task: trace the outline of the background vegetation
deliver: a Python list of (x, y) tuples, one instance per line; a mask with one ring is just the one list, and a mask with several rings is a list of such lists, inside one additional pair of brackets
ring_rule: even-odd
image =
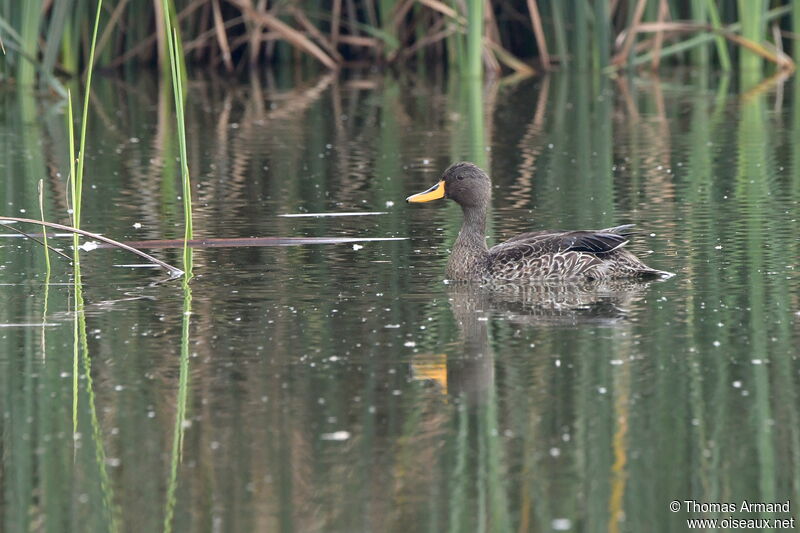
[[(292, 63), (302, 67), (317, 65), (333, 70), (345, 65), (404, 65), (422, 69), (432, 65), (447, 65), (468, 74), (480, 75), (483, 65), (490, 74), (511, 71), (528, 74), (569, 65), (581, 69), (614, 70), (622, 67), (646, 65), (656, 69), (664, 62), (731, 68), (738, 54), (741, 66), (760, 68), (765, 59), (775, 69), (791, 69), (799, 50), (797, 36), (800, 21), (800, 0), (422, 0), (321, 0), (293, 1), (241, 0), (168, 0), (167, 5), (179, 25), (187, 63), (207, 69), (237, 72), (265, 64)], [(2, 75), (30, 85), (38, 78), (59, 90), (58, 75), (79, 75), (87, 66), (91, 29), (97, 0), (1, 0), (0, 5), (0, 33), (6, 52), (0, 61)], [(143, 65), (168, 69), (168, 48), (161, 2), (146, 0), (119, 0), (102, 6), (101, 33), (97, 45), (98, 67), (108, 69), (125, 69)]]

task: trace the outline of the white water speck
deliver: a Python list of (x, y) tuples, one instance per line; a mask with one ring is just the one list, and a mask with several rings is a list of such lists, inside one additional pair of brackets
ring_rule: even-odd
[(551, 525), (554, 530), (559, 531), (565, 531), (570, 530), (572, 525), (570, 519), (566, 518), (557, 518), (552, 520)]
[(557, 447), (551, 447), (549, 451), (551, 457), (559, 457), (561, 452), (559, 448)]
[(80, 246), (80, 250), (81, 249), (88, 252), (94, 250), (98, 248), (98, 243), (95, 241), (88, 241)]
[(742, 386), (742, 382), (738, 380), (732, 382), (732, 386), (735, 388), (741, 388)]
[(415, 347), (416, 345), (417, 344), (413, 341), (406, 341), (404, 344), (405, 347)]
[(349, 431), (340, 430), (342, 431), (337, 431), (329, 433), (324, 433), (320, 435), (321, 440), (334, 441), (344, 441), (349, 439), (351, 435)]
[(353, 250), (357, 251), (363, 248), (363, 246), (358, 244), (353, 244), (352, 247)]
[(751, 362), (754, 365), (758, 365), (762, 364), (763, 360), (759, 359), (752, 359)]
[(394, 206), (394, 202), (390, 200), (388, 201), (386, 201), (385, 204), (386, 207), (390, 207)]
[(138, 229), (140, 229), (142, 226), (142, 224), (138, 222), (137, 222), (133, 224), (133, 228)]
[(605, 394), (607, 393), (607, 389), (604, 387), (601, 386), (597, 389), (599, 394)]

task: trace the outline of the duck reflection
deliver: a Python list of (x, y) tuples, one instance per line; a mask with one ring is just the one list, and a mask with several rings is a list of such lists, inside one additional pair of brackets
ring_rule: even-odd
[(651, 282), (628, 280), (607, 280), (593, 282), (571, 283), (501, 284), (452, 283), (447, 290), (452, 312), (460, 333), (459, 339), (450, 354), (420, 354), (412, 364), (415, 379), (426, 381), (450, 397), (462, 397), (470, 404), (485, 401), (486, 390), (494, 383), (494, 358), (490, 338), (490, 317), (520, 326), (535, 327), (575, 327), (584, 325), (613, 327), (625, 323), (627, 314), (643, 296)]
[[(546, 346), (554, 330), (567, 329), (573, 332), (555, 331), (555, 337), (569, 337), (577, 329), (608, 328), (610, 338), (630, 339), (631, 321), (625, 318), (647, 291), (648, 283), (610, 281), (578, 284), (495, 285), (451, 284), (446, 291), (459, 332), (457, 341), (446, 348), (446, 354), (419, 356), (411, 365), (416, 379), (432, 384), (452, 407), (452, 426), (458, 429), (447, 437), (442, 461), (450, 487), (446, 504), (446, 519), (456, 532), (464, 524), (481, 524), (493, 531), (527, 531), (551, 526), (560, 529), (583, 519), (583, 514), (560, 504), (560, 497), (553, 502), (545, 495), (561, 489), (549, 482), (582, 463), (557, 461), (566, 434), (571, 436), (573, 423), (564, 422), (571, 393), (562, 387), (566, 382), (539, 355), (559, 352), (532, 346), (527, 354), (499, 348), (495, 357), (495, 343), (513, 344), (530, 329)], [(626, 378), (615, 379), (612, 391), (620, 395), (614, 405), (613, 464), (608, 464), (608, 491), (591, 494), (605, 509), (604, 521), (613, 532), (621, 520), (625, 489), (627, 407)], [(517, 392), (526, 375), (537, 382), (533, 387), (521, 386), (528, 391), (523, 398)], [(558, 428), (558, 437), (553, 441), (552, 428)], [(626, 364), (621, 374), (629, 376)]]

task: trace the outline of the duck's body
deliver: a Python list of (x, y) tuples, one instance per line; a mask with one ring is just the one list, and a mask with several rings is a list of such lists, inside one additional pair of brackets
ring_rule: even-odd
[(489, 249), (485, 241), (485, 220), (491, 196), (491, 185), (487, 174), (471, 163), (459, 163), (447, 169), (438, 184), (427, 191), (407, 198), (409, 202), (424, 202), (443, 197), (450, 198), (460, 204), (464, 213), (464, 222), (453, 247), (447, 267), (447, 278), (453, 280), (496, 281), (553, 280), (592, 280), (607, 279), (669, 277), (670, 273), (650, 268), (623, 247), (629, 242), (631, 224), (593, 231), (541, 231), (521, 234)]

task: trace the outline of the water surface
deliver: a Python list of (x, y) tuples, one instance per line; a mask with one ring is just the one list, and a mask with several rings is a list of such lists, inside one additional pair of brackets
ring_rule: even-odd
[[(41, 248), (19, 238), (0, 239), (0, 331), (3, 521), (4, 531), (589, 531), (686, 531), (685, 518), (715, 514), (669, 512), (669, 501), (792, 501), (792, 516), (800, 502), (800, 405), (796, 394), (800, 280), (797, 272), (800, 186), (800, 103), (795, 82), (754, 85), (705, 73), (676, 72), (665, 78), (608, 79), (564, 74), (513, 84), (474, 85), (460, 80), (410, 79), (353, 74), (290, 80), (270, 77), (239, 86), (199, 80), (191, 84), (188, 114), (197, 238), (296, 237), (399, 238), (403, 240), (317, 245), (195, 249), (190, 294), (158, 270), (123, 267), (140, 260), (107, 248), (85, 253), (82, 260), (88, 354), (73, 360), (72, 269), (57, 257), (48, 281)], [(635, 222), (640, 232), (630, 246), (654, 267), (677, 273), (668, 282), (485, 288), (442, 283), (444, 264), (461, 220), (458, 207), (444, 203), (407, 206), (404, 197), (432, 186), (445, 166), (465, 158), (491, 170), (495, 187), (489, 232), (492, 243), (535, 228), (596, 228)], [(83, 227), (122, 240), (168, 239), (182, 236), (179, 177), (169, 92), (142, 75), (134, 81), (99, 79), (91, 102)], [(44, 178), (47, 217), (67, 223), (64, 103), (21, 91), (2, 93), (0, 214), (38, 217), (36, 183)], [(180, 266), (180, 250), (155, 249), (157, 257)], [(367, 216), (291, 217), (285, 214), (357, 212)]]

